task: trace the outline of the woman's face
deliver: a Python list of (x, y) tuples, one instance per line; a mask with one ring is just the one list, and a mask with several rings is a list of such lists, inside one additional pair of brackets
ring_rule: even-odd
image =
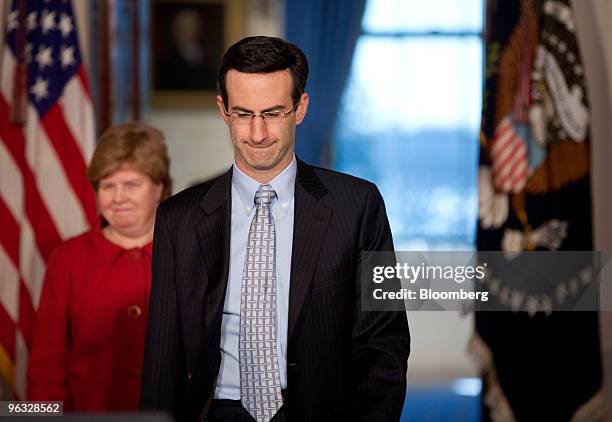
[(154, 224), (156, 207), (161, 198), (163, 185), (154, 183), (150, 177), (140, 171), (127, 169), (120, 169), (99, 181), (97, 197), (99, 207), (103, 216), (112, 229), (124, 236), (131, 237), (139, 237), (151, 230)]

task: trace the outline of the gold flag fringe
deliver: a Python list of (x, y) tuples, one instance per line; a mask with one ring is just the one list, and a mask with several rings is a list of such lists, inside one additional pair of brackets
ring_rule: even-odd
[[(489, 416), (493, 422), (516, 422), (517, 420), (499, 382), (493, 360), (493, 356), (491, 350), (477, 333), (473, 333), (468, 343), (468, 352), (477, 366), (482, 372), (484, 382), (487, 386), (483, 399), (484, 404), (489, 410)], [(605, 406), (606, 402), (602, 388), (595, 395), (576, 410), (569, 422), (596, 422), (603, 421), (605, 414)]]

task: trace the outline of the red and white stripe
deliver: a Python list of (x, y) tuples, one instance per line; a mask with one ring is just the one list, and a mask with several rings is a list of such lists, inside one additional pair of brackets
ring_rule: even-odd
[(520, 136), (515, 129), (509, 117), (505, 117), (500, 123), (495, 131), (490, 150), (490, 156), (492, 163), (493, 180), (495, 188), (500, 192), (509, 193), (517, 193), (523, 190), (527, 181), (528, 173), (528, 153), (526, 143)]
[(0, 374), (13, 388), (17, 398), (26, 398), (26, 374), (28, 351), (31, 340), (36, 311), (40, 298), (46, 262), (53, 248), (61, 241), (87, 230), (95, 221), (95, 200), (91, 186), (85, 175), (86, 164), (91, 157), (95, 144), (93, 108), (84, 68), (67, 84), (60, 100), (40, 119), (33, 106), (29, 106), (25, 126), (12, 125), (10, 118), (16, 60), (10, 49), (4, 47), (0, 72), (0, 330)]

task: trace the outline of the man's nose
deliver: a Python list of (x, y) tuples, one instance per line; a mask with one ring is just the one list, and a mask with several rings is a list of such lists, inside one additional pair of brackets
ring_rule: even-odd
[(253, 117), (251, 121), (250, 134), (252, 140), (257, 143), (260, 143), (266, 140), (268, 136), (268, 133), (266, 123), (264, 120), (263, 116), (258, 115)]

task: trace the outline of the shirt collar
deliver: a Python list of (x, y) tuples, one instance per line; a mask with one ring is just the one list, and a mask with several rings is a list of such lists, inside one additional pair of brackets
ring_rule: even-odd
[[(294, 154), (291, 163), (269, 182), (268, 182), (276, 192), (278, 202), (284, 207), (292, 202), (294, 197), (296, 175), (297, 171), (297, 162)], [(232, 183), (237, 192), (243, 206), (248, 215), (254, 207), (254, 201), (255, 195), (261, 183), (242, 172), (234, 162), (232, 170)]]
[(95, 253), (99, 260), (106, 263), (112, 263), (124, 254), (131, 254), (132, 257), (137, 257), (144, 254), (150, 258), (152, 255), (152, 242), (149, 243), (139, 248), (125, 249), (118, 245), (113, 243), (106, 238), (102, 232), (101, 224), (94, 226), (91, 231), (93, 235), (92, 239), (93, 243), (92, 245)]

